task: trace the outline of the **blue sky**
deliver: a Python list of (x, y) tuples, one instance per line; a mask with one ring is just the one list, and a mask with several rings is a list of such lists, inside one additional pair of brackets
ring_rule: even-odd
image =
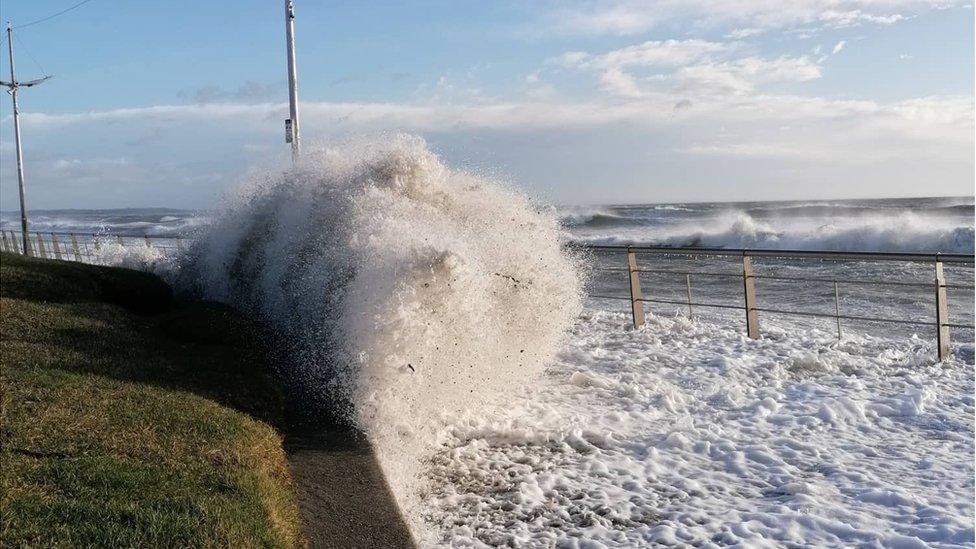
[[(318, 145), (403, 132), (422, 134), (450, 165), (491, 173), (545, 200), (558, 203), (601, 203), (973, 194), (973, 7), (951, 0), (646, 1), (332, 2), (296, 0), (299, 77), (305, 139)], [(208, 207), (249, 173), (282, 165), (286, 155), (282, 126), (286, 111), (282, 1), (168, 2), (94, 0), (53, 20), (15, 31), (19, 79), (50, 73), (56, 78), (21, 94), (30, 204), (36, 208), (153, 206)], [(4, 96), (0, 100), (0, 200), (5, 211), (17, 207), (10, 104)], [(0, 17), (19, 25), (64, 9), (76, 0), (5, 0)], [(9, 63), (3, 54), (0, 69), (6, 77)]]

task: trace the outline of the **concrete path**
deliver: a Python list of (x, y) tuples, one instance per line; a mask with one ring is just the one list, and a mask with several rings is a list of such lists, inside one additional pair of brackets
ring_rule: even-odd
[(415, 547), (412, 538), (368, 444), (362, 437), (337, 429), (291, 434), (286, 437), (285, 445), (299, 500), (303, 530), (311, 548), (362, 549), (386, 548), (393, 549)]

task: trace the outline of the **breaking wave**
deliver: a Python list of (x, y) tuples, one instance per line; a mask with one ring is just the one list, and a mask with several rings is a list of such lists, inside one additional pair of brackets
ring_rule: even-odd
[(630, 219), (622, 215), (617, 214), (606, 208), (595, 208), (582, 206), (584, 207), (569, 207), (560, 209), (558, 212), (560, 222), (565, 226), (570, 227), (603, 227), (621, 225), (636, 224), (636, 220)]
[(485, 178), (446, 168), (420, 138), (399, 136), (382, 145), (352, 146), (310, 154), (298, 168), (250, 183), (217, 214), (183, 259), (178, 284), (208, 298), (230, 303), (272, 322), (289, 359), (291, 384), (301, 384), (317, 404), (330, 407), (367, 434), (404, 513), (419, 536), (421, 527), (416, 497), (421, 462), (440, 426), (467, 414), (477, 414), (480, 404), (535, 378), (552, 358), (564, 334), (580, 311), (582, 278), (578, 260), (560, 248), (560, 226), (554, 214), (534, 207), (523, 195)]
[(860, 216), (823, 222), (809, 219), (803, 220), (783, 219), (759, 220), (743, 211), (728, 211), (705, 218), (694, 218), (671, 224), (636, 228), (623, 225), (610, 229), (601, 226), (599, 231), (574, 232), (571, 238), (578, 242), (609, 245), (623, 244), (680, 247), (684, 246), (738, 248), (849, 251), (915, 252), (930, 253), (974, 253), (974, 227), (970, 224), (961, 224), (958, 220), (908, 212), (887, 216)]

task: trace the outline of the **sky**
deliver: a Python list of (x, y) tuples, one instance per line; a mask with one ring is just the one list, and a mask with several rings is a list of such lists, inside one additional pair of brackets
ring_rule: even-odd
[[(303, 141), (310, 150), (353, 140), (383, 139), (400, 132), (422, 135), (447, 164), (499, 178), (548, 203), (579, 204), (972, 195), (974, 191), (974, 13), (969, 0), (632, 0), (347, 2), (296, 0), (296, 33)], [(256, 171), (281, 169), (288, 160), (284, 132), (287, 104), (283, 1), (263, 0), (207, 1), (94, 0), (51, 20), (14, 30), (17, 78), (24, 81), (51, 73), (53, 79), (19, 93), (29, 206), (39, 208), (179, 207), (207, 209)], [(0, 210), (17, 209), (12, 111), (8, 96), (0, 96)], [(68, 8), (78, 0), (3, 0), (0, 19), (20, 26)], [(9, 80), (9, 58), (0, 54), (0, 79)]]

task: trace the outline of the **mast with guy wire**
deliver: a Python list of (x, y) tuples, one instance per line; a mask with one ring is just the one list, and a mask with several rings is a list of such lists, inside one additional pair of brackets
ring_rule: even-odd
[(25, 184), (19, 113), (17, 94), (19, 87), (30, 87), (40, 84), (52, 76), (45, 76), (41, 78), (25, 82), (18, 82), (15, 75), (15, 65), (13, 49), (12, 26), (8, 21), (6, 30), (7, 34), (8, 50), (10, 65), (10, 82), (0, 81), (0, 85), (7, 87), (12, 99), (18, 182), (21, 219), (22, 250), (24, 255), (29, 255), (30, 247), (28, 241), (28, 218), (25, 194)]

